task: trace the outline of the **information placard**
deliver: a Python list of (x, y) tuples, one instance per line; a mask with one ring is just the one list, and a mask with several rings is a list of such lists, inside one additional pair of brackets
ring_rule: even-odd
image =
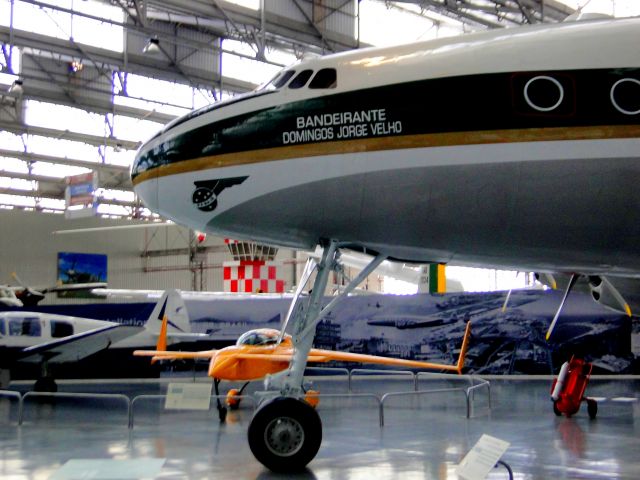
[(169, 383), (165, 405), (165, 409), (198, 410), (208, 410), (210, 406), (211, 391), (212, 384), (181, 383)]
[(458, 466), (455, 473), (461, 478), (467, 480), (483, 480), (495, 466), (497, 462), (508, 448), (510, 443), (494, 437), (484, 434), (469, 452)]

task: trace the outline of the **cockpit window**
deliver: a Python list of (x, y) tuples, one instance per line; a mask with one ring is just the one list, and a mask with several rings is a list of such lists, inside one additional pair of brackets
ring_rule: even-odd
[(274, 87), (276, 88), (280, 88), (283, 86), (291, 79), (295, 72), (294, 70), (288, 70), (283, 72), (279, 75), (271, 82)]
[(301, 88), (305, 86), (312, 75), (314, 70), (303, 70), (289, 83), (288, 87), (292, 89), (297, 89)]
[(318, 71), (309, 84), (309, 88), (313, 89), (317, 89), (336, 88), (337, 84), (337, 74), (336, 69), (332, 68), (326, 68)]
[(54, 338), (61, 338), (73, 335), (73, 325), (67, 322), (62, 321), (52, 320), (51, 323), (51, 336)]
[(252, 346), (259, 346), (272, 345), (277, 344), (278, 334), (274, 332), (249, 331), (244, 334), (238, 338), (236, 345), (239, 346), (243, 346), (247, 345)]
[(6, 335), (5, 325), (5, 321), (4, 319), (0, 319), (0, 336), (2, 336)]
[(38, 318), (21, 318), (19, 319), (13, 319), (9, 320), (9, 335), (14, 336), (41, 336), (41, 328), (40, 323)]

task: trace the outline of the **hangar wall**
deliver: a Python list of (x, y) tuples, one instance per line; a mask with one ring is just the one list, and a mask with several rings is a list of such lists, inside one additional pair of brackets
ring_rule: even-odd
[[(43, 287), (55, 285), (57, 278), (57, 254), (61, 252), (107, 254), (108, 258), (108, 288), (139, 289), (154, 289), (177, 288), (192, 291), (192, 274), (189, 270), (189, 231), (177, 226), (129, 229), (62, 235), (53, 235), (52, 231), (106, 226), (131, 225), (130, 222), (96, 218), (66, 220), (62, 215), (16, 210), (0, 210), (0, 284), (15, 284), (11, 277), (12, 272), (16, 272), (23, 282), (32, 286)], [(202, 258), (204, 290), (223, 291), (222, 262), (233, 259), (222, 239), (208, 236), (203, 244), (207, 250)], [(282, 263), (279, 276), (286, 281), (285, 290), (292, 287), (295, 264), (292, 251), (281, 250), (275, 260)], [(53, 304), (62, 303), (95, 302), (95, 298), (86, 300), (57, 298), (55, 294), (49, 294), (43, 303)]]

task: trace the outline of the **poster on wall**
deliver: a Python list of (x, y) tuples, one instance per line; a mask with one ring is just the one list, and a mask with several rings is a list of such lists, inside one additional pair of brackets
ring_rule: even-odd
[[(318, 348), (450, 364), (456, 363), (467, 321), (472, 323), (471, 338), (465, 364), (465, 373), (482, 374), (557, 374), (559, 367), (574, 354), (593, 363), (595, 374), (640, 374), (640, 358), (637, 350), (632, 350), (632, 340), (640, 328), (626, 314), (609, 309), (593, 301), (590, 295), (574, 291), (567, 300), (552, 338), (548, 342), (545, 336), (564, 293), (556, 290), (520, 290), (511, 292), (507, 310), (502, 311), (507, 292), (495, 292), (395, 295), (374, 294), (348, 297), (330, 311), (317, 326), (313, 345)], [(213, 340), (232, 343), (247, 330), (258, 328), (279, 328), (289, 308), (289, 300), (285, 298), (252, 296), (244, 298), (218, 300), (202, 297), (184, 300), (193, 332), (209, 334)]]
[[(107, 255), (103, 254), (71, 253), (72, 252), (58, 252), (58, 283), (65, 285), (103, 283), (107, 283)], [(93, 298), (89, 290), (72, 290), (70, 291), (58, 292), (58, 297), (71, 298)]]

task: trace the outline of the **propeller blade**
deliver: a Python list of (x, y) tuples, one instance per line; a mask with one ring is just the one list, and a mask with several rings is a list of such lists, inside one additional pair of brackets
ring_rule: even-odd
[(557, 288), (557, 282), (555, 278), (552, 274), (546, 273), (544, 274), (543, 274), (547, 280), (548, 283), (553, 290), (556, 290)]
[(610, 292), (623, 311), (630, 317), (632, 316), (632, 312), (628, 303), (624, 299), (618, 290), (613, 286), (609, 280), (602, 276), (603, 285), (608, 288)]
[(12, 272), (11, 276), (18, 284), (24, 288), (28, 288), (27, 287), (17, 274), (16, 272)]
[[(505, 299), (505, 301), (502, 307), (502, 313), (506, 312), (507, 306), (511, 296), (513, 288), (510, 288)], [(516, 279), (517, 279), (521, 272), (519, 270), (516, 274)]]
[(503, 313), (505, 312), (512, 292), (512, 288), (511, 290), (510, 288), (505, 299), (505, 301), (502, 307), (502, 311)]
[(546, 340), (549, 341), (551, 335), (554, 329), (560, 315), (562, 309), (570, 292), (578, 279), (580, 275), (573, 274), (570, 280), (561, 302), (559, 307), (552, 321), (546, 334)]

